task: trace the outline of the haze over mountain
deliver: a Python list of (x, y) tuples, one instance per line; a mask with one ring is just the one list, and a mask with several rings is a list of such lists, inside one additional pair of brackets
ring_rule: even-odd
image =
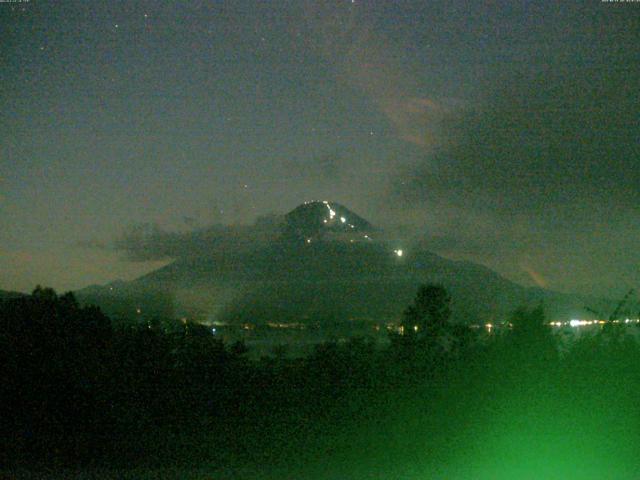
[[(136, 310), (174, 316), (195, 315), (208, 320), (261, 323), (269, 321), (331, 323), (352, 320), (379, 322), (397, 321), (413, 297), (418, 285), (431, 282), (444, 284), (453, 296), (453, 319), (459, 322), (503, 321), (518, 306), (543, 302), (551, 318), (584, 315), (584, 305), (594, 300), (554, 292), (538, 288), (527, 288), (510, 281), (487, 268), (467, 261), (453, 261), (433, 253), (424, 241), (398, 238), (397, 232), (381, 230), (343, 205), (325, 200), (304, 203), (283, 216), (274, 216), (251, 227), (207, 230), (196, 234), (195, 248), (171, 263), (131, 282), (118, 282), (102, 287), (89, 287), (78, 292), (81, 299), (99, 304), (109, 312), (124, 313)], [(177, 238), (173, 238), (171, 249), (179, 250)]]

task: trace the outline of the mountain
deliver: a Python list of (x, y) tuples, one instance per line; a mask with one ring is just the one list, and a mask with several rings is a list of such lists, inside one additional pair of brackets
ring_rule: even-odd
[[(168, 316), (198, 315), (207, 319), (241, 323), (280, 322), (301, 322), (326, 323), (354, 320), (372, 321), (378, 323), (396, 321), (411, 302), (419, 285), (431, 282), (443, 284), (452, 294), (454, 321), (474, 323), (504, 320), (517, 306), (544, 303), (550, 318), (569, 318), (583, 315), (588, 299), (537, 288), (527, 288), (510, 281), (487, 268), (471, 262), (450, 260), (429, 251), (423, 243), (398, 239), (338, 203), (326, 201), (313, 201), (299, 206), (269, 225), (278, 225), (267, 235), (252, 235), (253, 229), (235, 230), (211, 240), (207, 249), (199, 248), (197, 254), (185, 255), (166, 266), (130, 282), (120, 282), (101, 287), (94, 286), (77, 292), (79, 299), (99, 304), (108, 313), (123, 315), (136, 311)], [(254, 231), (263, 233), (265, 229), (261, 226)]]

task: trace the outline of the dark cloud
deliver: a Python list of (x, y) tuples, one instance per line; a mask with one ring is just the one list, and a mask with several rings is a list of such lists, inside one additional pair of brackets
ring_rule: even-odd
[(636, 210), (640, 204), (640, 169), (636, 168), (640, 161), (640, 132), (637, 117), (640, 87), (640, 72), (636, 65), (624, 72), (624, 87), (605, 81), (604, 72), (580, 68), (563, 72), (531, 72), (514, 76), (499, 87), (487, 101), (449, 121), (447, 142), (436, 152), (415, 165), (396, 182), (395, 194), (408, 201), (438, 202), (442, 201), (472, 208), (486, 208), (494, 210), (552, 214), (561, 211), (571, 212), (595, 203)]
[(640, 102), (640, 64), (630, 61), (629, 53), (640, 49), (630, 43), (629, 32), (622, 30), (610, 39), (601, 40), (597, 54), (585, 53), (579, 45), (556, 54), (550, 53), (545, 62), (513, 66), (497, 72), (483, 95), (447, 117), (437, 147), (410, 164), (399, 167), (390, 184), (390, 198), (404, 207), (425, 212), (438, 212), (448, 220), (427, 228), (434, 250), (485, 263), (522, 282), (563, 289), (578, 288), (584, 291), (604, 291), (617, 285), (623, 289), (640, 282), (640, 254), (630, 244), (640, 233), (640, 128), (638, 109)]
[(169, 231), (154, 223), (148, 223), (132, 226), (113, 242), (113, 248), (124, 255), (126, 259), (136, 262), (184, 258), (204, 258), (215, 252), (221, 252), (227, 250), (235, 252), (241, 252), (255, 247), (273, 239), (280, 231), (282, 217), (278, 215), (266, 215), (258, 218), (253, 225), (222, 225), (218, 224), (203, 228), (185, 231)]

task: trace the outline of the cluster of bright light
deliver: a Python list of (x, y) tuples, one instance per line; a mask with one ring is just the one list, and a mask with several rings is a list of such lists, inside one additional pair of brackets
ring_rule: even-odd
[[(603, 320), (589, 320), (573, 319), (569, 321), (561, 322), (563, 321), (553, 321), (548, 323), (549, 326), (554, 327), (561, 327), (568, 326), (572, 327), (593, 326), (597, 325), (600, 326), (609, 323), (613, 323), (617, 324), (622, 323), (629, 324), (633, 323), (640, 324), (640, 319), (630, 319), (629, 318), (622, 320), (614, 320), (610, 322)], [(511, 323), (500, 324), (496, 325), (491, 323), (486, 323), (484, 326), (490, 334), (494, 328), (501, 328), (505, 327), (510, 328), (514, 328)], [(478, 329), (484, 325), (472, 324), (469, 328)]]
[[(325, 204), (329, 212), (329, 219), (331, 220), (335, 217), (336, 213), (331, 207), (328, 202), (327, 200), (323, 201), (323, 204)], [(325, 222), (326, 224), (326, 221)]]
[(549, 326), (555, 327), (559, 327), (568, 326), (575, 327), (591, 325), (603, 324), (607, 322), (600, 320), (587, 320), (571, 319), (573, 320), (563, 322), (559, 321), (555, 321), (549, 322)]
[[(608, 323), (612, 323), (616, 324), (623, 323), (627, 324), (636, 323), (640, 323), (640, 319), (628, 319), (608, 321), (602, 320), (589, 320), (573, 319), (569, 321), (553, 321), (548, 323), (549, 326), (554, 327), (567, 327), (565, 326), (576, 327), (587, 326), (604, 325)], [(483, 326), (490, 330), (496, 326), (495, 324), (488, 323)], [(471, 328), (479, 328), (483, 325), (473, 324)], [(511, 328), (514, 326), (509, 323), (501, 325)]]
[(616, 324), (623, 323), (627, 324), (634, 323), (640, 323), (640, 319), (633, 319), (627, 318), (623, 320), (618, 320), (618, 319), (610, 321), (602, 320), (587, 320), (573, 319), (568, 322), (551, 322), (550, 325), (555, 326), (564, 326), (568, 325), (572, 327), (588, 326), (595, 325), (604, 325), (608, 323), (612, 323)]
[(302, 323), (295, 322), (291, 323), (275, 322), (268, 322), (267, 324), (270, 328), (285, 329), (296, 329), (301, 330), (306, 328), (306, 325)]
[(586, 320), (572, 319), (569, 323), (571, 327), (575, 327), (588, 325), (592, 325), (593, 323), (597, 323), (597, 321)]
[[(331, 206), (328, 201), (325, 200), (321, 202), (327, 207), (329, 213), (329, 217), (327, 220), (326, 217), (323, 221), (325, 224), (332, 220), (336, 217), (336, 212)], [(346, 217), (342, 216), (340, 216), (340, 220), (342, 224), (347, 223), (347, 221)], [(349, 223), (348, 226), (353, 229), (355, 228), (355, 225)]]
[(394, 249), (394, 254), (395, 252), (396, 256), (401, 257), (403, 256), (403, 250), (401, 249), (396, 249), (395, 251)]

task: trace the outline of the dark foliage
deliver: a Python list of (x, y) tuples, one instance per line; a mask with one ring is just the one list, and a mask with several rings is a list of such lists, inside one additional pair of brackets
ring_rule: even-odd
[[(70, 293), (59, 296), (52, 290), (38, 287), (32, 295), (0, 301), (0, 416), (2, 420), (1, 459), (4, 464), (39, 466), (102, 465), (123, 469), (136, 465), (198, 464), (209, 461), (216, 465), (276, 465), (284, 458), (296, 464), (312, 464), (341, 451), (357, 453), (361, 441), (373, 449), (374, 438), (392, 438), (397, 462), (409, 461), (418, 454), (408, 437), (425, 435), (446, 445), (479, 416), (511, 415), (518, 405), (527, 405), (531, 414), (545, 414), (550, 406), (579, 399), (591, 416), (606, 394), (627, 413), (633, 412), (639, 381), (640, 348), (628, 335), (603, 330), (579, 338), (567, 348), (549, 328), (541, 307), (516, 310), (510, 320), (511, 327), (490, 335), (448, 322), (450, 296), (441, 286), (423, 286), (403, 318), (404, 335), (393, 336), (391, 344), (383, 347), (366, 338), (320, 344), (305, 358), (290, 358), (285, 350), (259, 360), (249, 359), (244, 343), (226, 345), (202, 326), (178, 323), (169, 329), (159, 321), (140, 326), (115, 328), (97, 308), (81, 307)], [(443, 447), (437, 442), (429, 447), (435, 456)], [(294, 462), (289, 455), (293, 448), (298, 453)]]

